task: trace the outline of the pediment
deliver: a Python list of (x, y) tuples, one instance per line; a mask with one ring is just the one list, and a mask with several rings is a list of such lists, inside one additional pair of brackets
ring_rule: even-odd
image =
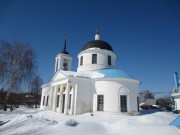
[(56, 72), (50, 81), (51, 82), (56, 81), (60, 79), (62, 79), (66, 77), (67, 77), (67, 75), (60, 71), (59, 71), (57, 72)]

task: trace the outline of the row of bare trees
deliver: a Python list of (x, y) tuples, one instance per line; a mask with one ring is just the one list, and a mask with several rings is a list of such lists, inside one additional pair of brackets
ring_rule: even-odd
[[(157, 103), (156, 104), (160, 106), (173, 106), (174, 104), (174, 102), (172, 98), (170, 97), (172, 96), (163, 95), (165, 96), (163, 96), (156, 98), (157, 99)], [(147, 99), (155, 99), (155, 94), (151, 91), (150, 90), (146, 90), (140, 93), (139, 94), (139, 99), (140, 103), (145, 103)]]
[[(40, 103), (41, 95), (39, 94), (38, 96), (35, 91), (33, 94), (33, 91), (28, 91), (30, 92), (11, 92), (11, 93), (7, 101), (7, 105), (9, 109), (10, 107), (11, 112), (14, 108), (18, 108), (21, 105), (29, 107), (36, 107), (41, 104)], [(4, 105), (4, 103), (7, 93), (7, 91), (2, 89), (0, 89), (0, 107), (1, 109)]]
[(9, 98), (13, 98), (10, 95), (17, 92), (26, 90), (32, 91), (33, 93), (37, 93), (35, 95), (37, 98), (40, 93), (40, 91), (42, 83), (43, 83), (41, 78), (40, 77), (37, 72), (36, 57), (35, 53), (32, 48), (29, 47), (26, 43), (15, 41), (11, 43), (6, 41), (1, 41), (0, 54), (0, 88), (2, 88), (7, 91), (5, 96), (4, 103), (4, 109), (6, 112), (7, 108), (7, 103), (9, 99)]

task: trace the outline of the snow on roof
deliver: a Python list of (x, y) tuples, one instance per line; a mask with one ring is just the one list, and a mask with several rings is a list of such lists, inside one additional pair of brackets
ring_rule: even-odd
[(104, 76), (105, 75), (96, 71), (88, 71), (80, 72), (66, 71), (60, 71), (63, 73), (67, 76), (81, 77), (86, 78), (103, 78)]
[(121, 70), (113, 69), (105, 69), (101, 70), (98, 70), (98, 72), (104, 74), (104, 78), (119, 78), (132, 79), (136, 79), (134, 77), (125, 72)]
[(170, 123), (169, 125), (176, 126), (180, 127), (180, 116), (178, 116), (175, 120)]
[(66, 76), (80, 77), (87, 78), (92, 78), (90, 79), (99, 78), (120, 78), (131, 79), (135, 79), (134, 77), (125, 72), (121, 70), (113, 69), (101, 69), (103, 70), (92, 71), (76, 72), (70, 71), (66, 71), (60, 70), (60, 72)]

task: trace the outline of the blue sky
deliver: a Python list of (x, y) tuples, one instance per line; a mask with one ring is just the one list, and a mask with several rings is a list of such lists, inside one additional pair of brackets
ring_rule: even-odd
[(45, 83), (52, 77), (54, 70), (54, 59), (57, 54), (62, 51), (64, 43), (65, 36), (67, 33), (67, 49), (73, 58), (73, 64), (72, 69), (76, 71), (78, 54), (86, 43), (94, 38), (96, 27), (99, 26), (100, 28), (101, 39), (107, 41), (112, 47), (117, 56), (117, 68), (127, 72), (131, 74), (142, 82), (140, 89), (144, 90), (148, 89), (152, 91), (171, 91), (174, 85), (173, 74), (174, 70), (180, 74), (180, 61), (179, 57), (180, 47), (180, 0), (97, 0), (27, 0), (0, 0), (0, 40), (6, 40), (11, 42), (15, 40), (27, 42), (34, 49), (37, 54), (37, 61), (40, 74)]

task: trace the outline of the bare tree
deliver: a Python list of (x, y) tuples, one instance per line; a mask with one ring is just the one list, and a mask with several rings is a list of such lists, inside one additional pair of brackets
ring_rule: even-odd
[(43, 83), (43, 80), (39, 77), (41, 76), (37, 75), (33, 78), (31, 85), (31, 91), (35, 99), (35, 108), (37, 108), (37, 106), (40, 102), (40, 96), (39, 96), (41, 91), (41, 87)]
[(144, 97), (145, 101), (147, 99), (154, 99), (155, 98), (153, 93), (148, 90), (147, 90), (145, 91), (144, 92)]
[(150, 91), (148, 90), (146, 90), (140, 93), (139, 94), (139, 99), (141, 103), (143, 103), (147, 100), (145, 99), (154, 99), (155, 98), (154, 94)]
[(21, 88), (24, 84), (28, 84), (28, 82), (30, 82), (32, 74), (34, 74), (36, 68), (35, 59), (35, 54), (33, 50), (25, 43), (14, 41), (16, 42), (11, 43), (4, 41), (2, 43), (1, 41), (0, 56), (0, 81), (1, 81), (3, 86), (7, 89), (7, 94), (5, 100), (4, 110), (6, 111), (7, 109), (7, 101), (9, 97), (11, 92), (16, 91)]

